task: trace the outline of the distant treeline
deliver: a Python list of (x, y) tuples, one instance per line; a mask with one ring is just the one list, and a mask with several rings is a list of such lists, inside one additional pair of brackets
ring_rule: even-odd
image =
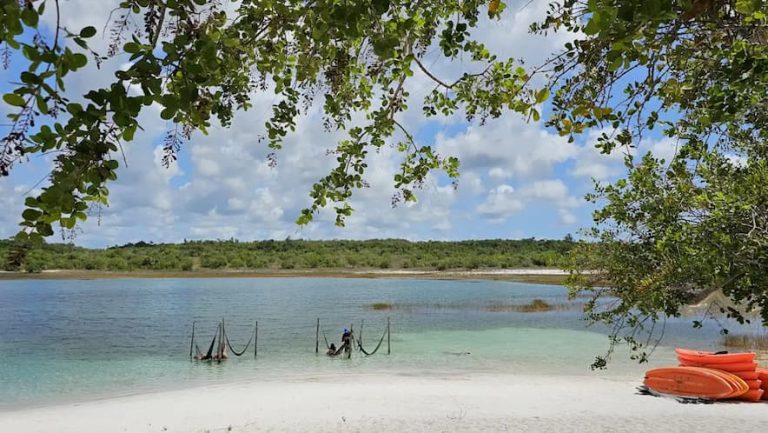
[(353, 241), (349, 240), (314, 241), (300, 240), (241, 242), (234, 240), (202, 241), (187, 241), (177, 244), (158, 244), (141, 242), (100, 249), (90, 249), (68, 244), (47, 244), (36, 247), (22, 247), (12, 241), (0, 241), (0, 257), (5, 257), (5, 270), (36, 272), (48, 269), (123, 271), (142, 270), (173, 271), (211, 270), (330, 269), (350, 268), (359, 269), (428, 269), (432, 270), (500, 268), (559, 267), (563, 264), (566, 254), (575, 244), (568, 235), (565, 240), (474, 240), (450, 242), (436, 241), (414, 242), (396, 239)]

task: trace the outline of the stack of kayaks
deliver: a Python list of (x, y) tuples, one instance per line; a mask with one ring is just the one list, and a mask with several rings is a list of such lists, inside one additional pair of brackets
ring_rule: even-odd
[(763, 400), (768, 400), (768, 369), (764, 368), (759, 368), (756, 370), (758, 374), (758, 378), (761, 382), (761, 389), (764, 391), (762, 397)]
[(755, 353), (713, 353), (677, 348), (676, 352), (679, 363), (679, 367), (671, 367), (654, 369), (646, 372), (644, 385), (656, 393), (713, 400), (734, 399), (749, 401), (758, 401), (762, 398), (768, 399), (768, 369), (759, 369), (755, 360)]

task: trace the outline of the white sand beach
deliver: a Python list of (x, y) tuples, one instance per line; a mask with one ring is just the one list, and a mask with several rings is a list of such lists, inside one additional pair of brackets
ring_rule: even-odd
[(349, 374), (338, 376), (318, 376), (218, 385), (210, 387), (139, 395), (82, 403), (0, 412), (0, 431), (19, 433), (57, 432), (62, 433), (149, 432), (485, 432), (718, 432), (732, 431), (753, 432), (765, 431), (768, 421), (768, 403), (681, 404), (673, 400), (635, 394), (639, 380), (598, 378), (593, 376), (532, 376), (471, 374), (424, 378), (411, 376)]

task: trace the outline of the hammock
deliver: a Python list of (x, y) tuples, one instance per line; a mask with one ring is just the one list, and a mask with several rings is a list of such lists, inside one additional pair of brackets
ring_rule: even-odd
[(224, 338), (228, 347), (233, 354), (238, 357), (243, 355), (249, 347), (252, 341), (255, 334), (251, 336), (243, 350), (239, 352), (234, 349), (226, 333), (225, 329), (224, 327), (223, 335), (224, 333)]
[(221, 324), (217, 327), (217, 331), (212, 340), (208, 350), (204, 356), (199, 356), (203, 354), (195, 342), (195, 347), (197, 352), (196, 359), (201, 360), (211, 360), (212, 358), (214, 348)]
[(369, 353), (363, 348), (361, 339), (357, 340), (359, 350), (365, 354), (366, 356), (370, 356), (376, 353), (382, 345), (383, 341), (387, 334), (387, 330), (386, 328), (378, 344), (373, 351)]

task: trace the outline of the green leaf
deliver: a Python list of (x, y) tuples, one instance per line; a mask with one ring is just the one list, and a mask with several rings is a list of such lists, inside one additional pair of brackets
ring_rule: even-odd
[(123, 48), (126, 53), (133, 54), (140, 52), (141, 48), (141, 47), (138, 43), (132, 42), (127, 42), (123, 47)]
[(3, 96), (3, 100), (10, 105), (18, 107), (22, 107), (26, 105), (26, 101), (19, 95), (15, 93), (8, 93)]
[(761, 0), (737, 0), (734, 8), (738, 12), (745, 15), (751, 15), (759, 10), (761, 6)]
[(593, 35), (597, 34), (600, 30), (600, 26), (598, 21), (593, 17), (587, 24), (584, 28), (584, 33), (587, 35)]
[(70, 65), (73, 70), (78, 69), (84, 67), (87, 63), (87, 58), (84, 54), (80, 53), (76, 53), (72, 55), (71, 59), (71, 63)]
[(21, 71), (20, 77), (23, 83), (28, 84), (39, 84), (41, 81), (40, 77), (33, 73), (31, 73), (27, 71), (23, 71), (22, 73)]
[(240, 45), (240, 40), (236, 38), (228, 38), (223, 41), (225, 47), (232, 48), (236, 47)]
[(176, 112), (176, 110), (172, 108), (169, 107), (162, 110), (160, 115), (162, 119), (167, 120), (169, 120), (173, 118)]
[(42, 214), (42, 212), (38, 210), (34, 209), (28, 209), (30, 208), (23, 210), (22, 216), (25, 220), (30, 221), (36, 221)]
[(83, 28), (80, 32), (79, 36), (83, 38), (89, 38), (94, 36), (97, 32), (96, 28), (92, 26), (88, 26)]
[(61, 226), (66, 229), (73, 229), (76, 223), (76, 218), (72, 217), (64, 217), (59, 220)]
[(608, 70), (612, 72), (617, 70), (623, 65), (624, 61), (624, 59), (620, 56), (612, 60), (608, 67)]
[(125, 128), (122, 135), (123, 139), (127, 141), (132, 141), (134, 137), (134, 135), (137, 129), (137, 124), (133, 124)]
[(68, 104), (67, 105), (67, 111), (72, 114), (75, 115), (83, 111), (83, 106), (77, 103), (70, 103)]
[(544, 88), (536, 92), (535, 96), (536, 102), (540, 104), (544, 102), (549, 98), (550, 94), (550, 92), (548, 88)]
[(30, 27), (36, 28), (38, 24), (39, 18), (37, 13), (34, 9), (25, 7), (21, 13), (21, 18), (24, 24)]
[(372, 5), (375, 12), (379, 15), (386, 13), (390, 6), (390, 0), (372, 0)]
[(44, 97), (43, 97), (39, 95), (36, 98), (36, 102), (38, 110), (43, 114), (46, 115), (50, 112), (49, 111), (47, 103)]

